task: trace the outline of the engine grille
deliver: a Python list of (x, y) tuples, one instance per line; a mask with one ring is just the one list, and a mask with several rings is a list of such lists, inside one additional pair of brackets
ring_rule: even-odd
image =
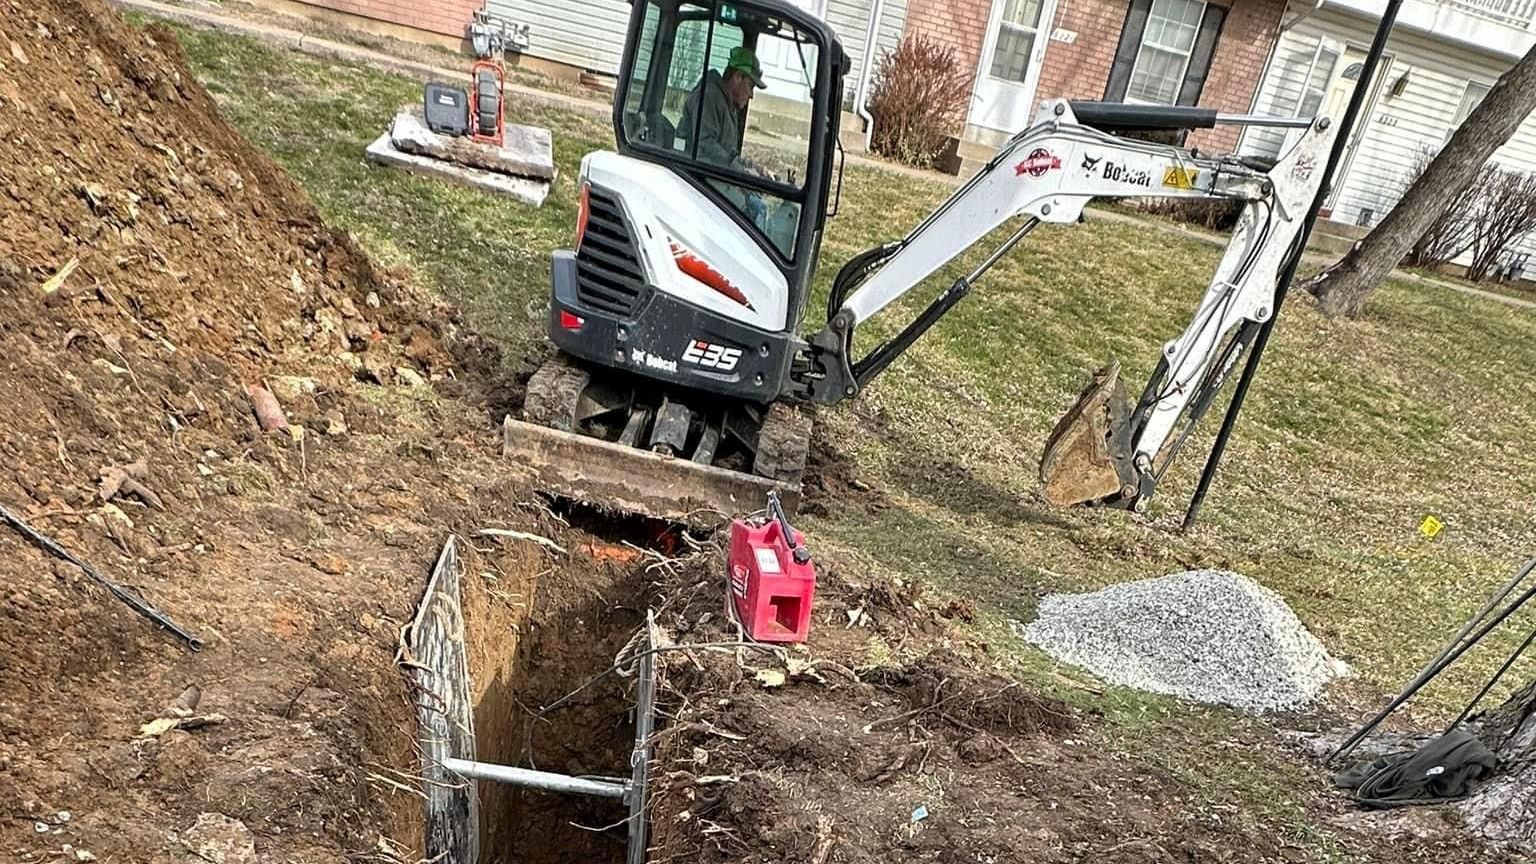
[(622, 315), (631, 315), (638, 306), (647, 288), (645, 275), (634, 240), (625, 221), (620, 203), (613, 194), (592, 186), (589, 190), (589, 217), (585, 233), (577, 253), (577, 295), (582, 302), (597, 309)]

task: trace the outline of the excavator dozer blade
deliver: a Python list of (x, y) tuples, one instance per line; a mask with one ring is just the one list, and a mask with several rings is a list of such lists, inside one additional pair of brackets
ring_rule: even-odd
[(521, 468), (535, 488), (600, 508), (642, 515), (699, 527), (719, 526), (725, 520), (763, 509), (768, 491), (777, 490), (786, 512), (792, 515), (798, 508), (802, 486), (698, 463), (506, 417), (503, 424), (503, 454)]
[(1040, 466), (1044, 495), (1050, 503), (1060, 506), (1108, 503), (1136, 496), (1136, 472), (1130, 458), (1130, 406), (1120, 379), (1120, 365), (1115, 360), (1096, 372), (1074, 405), (1058, 422), (1047, 440)]

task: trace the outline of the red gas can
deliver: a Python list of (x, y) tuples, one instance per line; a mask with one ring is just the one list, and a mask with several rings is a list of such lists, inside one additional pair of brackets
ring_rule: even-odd
[(806, 549), (804, 535), (789, 526), (774, 494), (769, 500), (769, 517), (762, 525), (739, 519), (732, 521), (728, 561), (730, 584), (727, 602), (751, 639), (766, 642), (802, 642), (808, 637), (815, 586), (814, 566)]

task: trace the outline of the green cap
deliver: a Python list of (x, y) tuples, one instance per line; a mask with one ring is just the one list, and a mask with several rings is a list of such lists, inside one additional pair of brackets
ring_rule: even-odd
[(737, 70), (747, 75), (753, 82), (756, 88), (762, 89), (766, 87), (762, 77), (761, 67), (753, 51), (745, 46), (738, 46), (731, 49), (725, 70)]

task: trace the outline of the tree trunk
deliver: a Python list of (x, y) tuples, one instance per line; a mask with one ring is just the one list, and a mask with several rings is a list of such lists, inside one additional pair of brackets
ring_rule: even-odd
[(1514, 846), (1527, 851), (1536, 851), (1536, 717), (1536, 679), (1527, 684), (1501, 705), (1473, 718), (1473, 729), (1486, 746), (1500, 758), (1500, 769), (1494, 777), (1477, 787), (1473, 795), (1458, 805), (1469, 828), (1492, 841)]
[[(1536, 46), (1512, 68), (1508, 69), (1382, 222), (1339, 262), (1314, 279), (1307, 288), (1318, 298), (1320, 308), (1328, 315), (1355, 317), (1372, 291), (1385, 279), (1456, 196), (1474, 180), (1484, 163), (1516, 132), (1524, 118), (1536, 109)], [(1357, 86), (1370, 86), (1364, 80)]]

